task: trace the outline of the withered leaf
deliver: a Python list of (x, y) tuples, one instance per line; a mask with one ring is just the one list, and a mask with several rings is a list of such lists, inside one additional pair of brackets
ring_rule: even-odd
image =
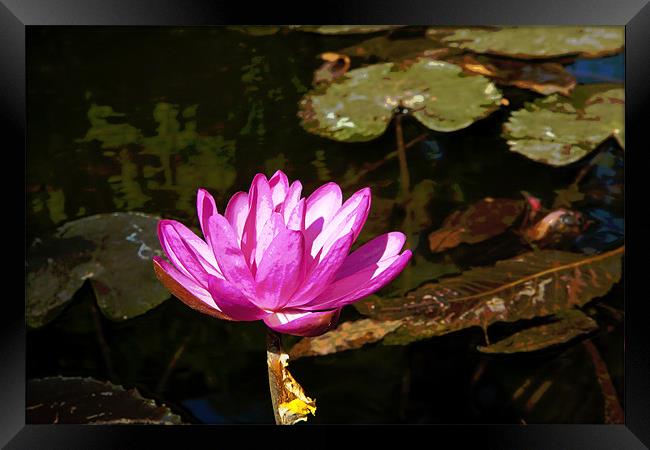
[(479, 346), (478, 350), (484, 353), (508, 353), (529, 352), (539, 350), (551, 346), (567, 342), (578, 336), (589, 333), (598, 329), (597, 323), (591, 318), (577, 309), (570, 309), (561, 312), (553, 316), (553, 321), (549, 323), (525, 329), (497, 342), (487, 346)]
[(475, 326), (485, 328), (496, 322), (509, 322), (553, 315), (584, 304), (607, 293), (621, 277), (621, 258), (624, 252), (624, 246), (614, 250), (593, 256), (554, 250), (544, 250), (526, 253), (510, 259), (497, 262), (495, 266), (476, 268), (468, 271), (459, 276), (442, 279), (438, 282), (424, 284), (401, 298), (375, 299), (362, 301), (355, 304), (356, 310), (376, 320), (400, 320), (403, 324), (383, 339), (384, 344), (403, 344)]
[(303, 389), (288, 370), (289, 355), (282, 350), (281, 339), (279, 335), (269, 330), (267, 334), (267, 361), (271, 396), (276, 424), (281, 425), (292, 425), (300, 421), (306, 421), (309, 414), (315, 415), (316, 407), (315, 400), (306, 396)]
[(163, 425), (182, 424), (181, 418), (164, 405), (158, 406), (154, 400), (143, 398), (136, 389), (125, 390), (122, 386), (89, 378), (57, 376), (39, 379), (28, 380), (26, 388), (26, 424), (148, 424)]
[(593, 362), (597, 378), (601, 387), (604, 403), (604, 422), (610, 424), (619, 424), (624, 423), (624, 412), (620, 404), (615, 388), (613, 384), (606, 365), (596, 347), (591, 341), (584, 341), (584, 345), (591, 357)]
[(471, 205), (463, 211), (456, 211), (446, 218), (440, 228), (429, 235), (429, 247), (432, 252), (437, 253), (457, 246), (463, 243), (471, 244), (480, 242), (505, 232), (514, 223), (524, 210), (525, 204), (523, 200), (499, 198), (486, 198)]
[(341, 324), (335, 329), (328, 332), (320, 336), (302, 339), (292, 347), (289, 353), (291, 357), (295, 359), (307, 356), (321, 356), (325, 355), (362, 347), (364, 345), (379, 341), (401, 325), (400, 320), (392, 321), (382, 321), (371, 319), (364, 319), (355, 321), (345, 322)]

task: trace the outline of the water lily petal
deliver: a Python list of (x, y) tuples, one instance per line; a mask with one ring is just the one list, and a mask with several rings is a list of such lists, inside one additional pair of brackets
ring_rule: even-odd
[(344, 262), (353, 242), (353, 233), (352, 232), (336, 241), (330, 252), (321, 259), (310, 271), (303, 282), (293, 295), (287, 305), (289, 307), (299, 306), (308, 303), (320, 294), (329, 284), (333, 280), (339, 269)]
[(225, 217), (231, 225), (236, 234), (238, 242), (241, 243), (244, 227), (250, 211), (248, 195), (246, 192), (241, 191), (234, 194), (229, 201), (225, 210)]
[(249, 194), (249, 202), (250, 212), (247, 218), (244, 228), (241, 243), (241, 248), (248, 264), (252, 266), (255, 254), (254, 252), (255, 246), (264, 226), (270, 217), (274, 209), (270, 187), (266, 178), (263, 174), (258, 174), (254, 177)]
[(379, 236), (373, 239), (361, 246), (347, 257), (337, 273), (335, 279), (336, 280), (347, 277), (359, 271), (375, 265), (380, 261), (399, 254), (406, 240), (406, 236), (400, 232), (391, 232)]
[(244, 259), (244, 255), (238, 244), (235, 233), (227, 219), (218, 213), (209, 218), (208, 225), (208, 232), (211, 236), (212, 248), (221, 272), (226, 280), (238, 286), (240, 290), (250, 297), (255, 295), (255, 282), (248, 265)]
[(222, 319), (233, 320), (222, 312), (218, 306), (214, 301), (208, 290), (202, 287), (191, 278), (187, 277), (172, 265), (159, 256), (154, 256), (153, 260), (154, 270), (157, 277), (161, 282), (174, 296), (178, 298), (190, 307), (198, 311)]
[(280, 213), (274, 212), (263, 228), (262, 232), (258, 239), (255, 250), (255, 266), (251, 268), (252, 275), (254, 275), (265, 252), (275, 237), (282, 231), (286, 229), (282, 215)]
[(286, 229), (277, 235), (267, 249), (258, 267), (256, 275), (257, 289), (257, 297), (253, 300), (260, 307), (270, 310), (276, 310), (284, 306), (291, 297), (304, 276), (303, 256), (304, 252), (304, 238), (302, 232)]
[(302, 184), (297, 180), (290, 185), (286, 198), (281, 207), (281, 212), (283, 215), (286, 224), (289, 220), (289, 217), (300, 200), (301, 198)]
[(336, 281), (331, 284), (316, 298), (308, 304), (300, 307), (300, 309), (307, 310), (316, 310), (342, 307), (355, 301), (371, 294), (390, 282), (398, 275), (399, 275), (411, 258), (411, 250), (406, 250), (400, 255), (389, 258), (379, 262), (375, 267), (365, 269), (354, 274)]
[(305, 236), (307, 242), (312, 242), (316, 237), (325, 227), (340, 208), (342, 200), (342, 193), (340, 187), (335, 183), (331, 182), (323, 185), (317, 189), (307, 198), (306, 203), (305, 226), (306, 231)]
[(264, 321), (267, 326), (277, 332), (291, 335), (307, 337), (318, 336), (328, 331), (336, 326), (340, 315), (341, 308), (329, 311), (317, 312), (305, 312), (291, 313), (279, 312), (265, 317)]
[(214, 199), (210, 193), (207, 190), (200, 188), (197, 193), (197, 209), (200, 226), (203, 234), (209, 246), (209, 240), (206, 232), (207, 230), (207, 226), (208, 218), (213, 215), (217, 213), (217, 207)]
[(269, 180), (269, 185), (271, 190), (273, 205), (274, 210), (284, 201), (287, 194), (289, 188), (289, 184), (287, 176), (279, 169)]
[(306, 212), (305, 199), (301, 199), (291, 213), (287, 222), (286, 226), (290, 229), (298, 231), (299, 230), (304, 230), (305, 226), (305, 214)]
[(206, 288), (207, 286), (207, 275), (211, 274), (222, 278), (221, 273), (217, 267), (215, 259), (206, 243), (179, 222), (171, 220), (161, 220), (158, 225), (158, 236), (166, 255), (179, 270), (186, 275), (194, 279)]
[(270, 314), (262, 310), (249, 301), (249, 299), (233, 284), (228, 281), (214, 277), (210, 277), (208, 288), (216, 304), (219, 305), (220, 309), (230, 317), (237, 321), (252, 321), (262, 319)]
[(371, 199), (371, 193), (369, 188), (364, 188), (353, 194), (341, 207), (314, 240), (311, 247), (311, 255), (315, 256), (323, 247), (325, 255), (335, 241), (351, 231), (354, 233), (354, 240), (357, 237), (367, 218), (370, 209)]

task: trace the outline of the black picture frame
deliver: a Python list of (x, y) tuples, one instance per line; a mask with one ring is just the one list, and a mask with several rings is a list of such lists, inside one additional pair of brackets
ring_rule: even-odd
[[(650, 73), (650, 7), (647, 0), (542, 0), (493, 0), (413, 1), (361, 0), (346, 2), (322, 1), (317, 4), (304, 3), (272, 2), (249, 5), (242, 2), (149, 0), (0, 0), (0, 116), (6, 143), (24, 164), (26, 126), (25, 39), (27, 27), (38, 25), (177, 25), (182, 26), (235, 24), (379, 24), (486, 25), (624, 25), (626, 29), (626, 123), (628, 142), (626, 175), (626, 241), (630, 239), (624, 261), (644, 257), (650, 225), (645, 213), (643, 187), (643, 153), (648, 153), (642, 143), (643, 117), (647, 117)], [(408, 433), (412, 439), (423, 438), (438, 447), (441, 440), (449, 440), (457, 448), (474, 442), (483, 448), (570, 449), (641, 449), (650, 444), (650, 341), (643, 306), (647, 302), (641, 277), (642, 263), (625, 266), (625, 425), (436, 425), (415, 427), (405, 430), (382, 426), (361, 434), (378, 437)], [(238, 427), (188, 426), (181, 427), (40, 425), (25, 425), (25, 308), (15, 295), (6, 294), (0, 315), (2, 335), (0, 346), (0, 444), (10, 449), (71, 448), (144, 448), (184, 446), (196, 441), (201, 433), (211, 440), (218, 438), (214, 445), (225, 445), (226, 435), (260, 436), (280, 444), (282, 439), (298, 439), (334, 441), (338, 435), (323, 427), (299, 426), (292, 429), (269, 426)], [(4, 181), (6, 192), (13, 194), (21, 183)], [(20, 179), (21, 171), (10, 170)], [(14, 213), (21, 207), (11, 203)], [(640, 182), (639, 191), (633, 185)], [(631, 214), (639, 214), (633, 221)]]

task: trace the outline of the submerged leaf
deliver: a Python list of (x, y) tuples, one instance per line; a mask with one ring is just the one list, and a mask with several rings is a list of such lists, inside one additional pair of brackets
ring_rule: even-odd
[(267, 335), (267, 362), (271, 395), (276, 424), (281, 425), (292, 425), (298, 422), (307, 420), (309, 414), (315, 415), (316, 407), (315, 400), (306, 396), (302, 388), (288, 370), (289, 355), (282, 350), (280, 335), (268, 330)]
[[(624, 26), (594, 27), (558, 26), (549, 27), (535, 26), (520, 27), (486, 28), (466, 28), (456, 29), (451, 33), (442, 37), (441, 41), (449, 45), (478, 53), (485, 53), (525, 59), (538, 58), (551, 58), (570, 55), (577, 55), (581, 57), (598, 57), (621, 52), (624, 46)], [(439, 30), (433, 28), (427, 31), (427, 35), (435, 39), (439, 39)]]
[(584, 345), (591, 357), (599, 384), (600, 384), (604, 402), (604, 422), (608, 424), (622, 424), (625, 420), (624, 412), (621, 406), (615, 389), (605, 363), (600, 355), (597, 348), (591, 341), (585, 341)]
[(325, 87), (309, 92), (300, 102), (301, 125), (309, 132), (335, 140), (348, 142), (367, 141), (377, 138), (386, 130), (397, 108), (407, 108), (415, 118), (428, 128), (439, 131), (454, 131), (467, 127), (475, 121), (488, 115), (499, 107), (501, 95), (492, 82), (481, 76), (466, 76), (460, 67), (446, 62), (429, 59), (422, 59), (401, 71), (394, 63), (376, 64), (347, 72), (344, 76)]
[(507, 139), (511, 150), (536, 161), (555, 166), (563, 166), (577, 161), (592, 151), (608, 138), (614, 136), (621, 146), (625, 148), (624, 131), (624, 92), (621, 87), (614, 85), (593, 85), (576, 87), (570, 99), (563, 99), (555, 95), (529, 103), (522, 109), (513, 112), (504, 127), (503, 135)]
[(429, 235), (429, 247), (432, 252), (437, 253), (457, 246), (463, 243), (474, 244), (498, 235), (504, 232), (513, 225), (525, 209), (525, 202), (521, 200), (488, 197), (473, 204), (463, 211), (456, 211), (446, 218), (440, 228)]
[(553, 316), (553, 321), (549, 323), (525, 329), (497, 342), (487, 346), (480, 346), (477, 348), (480, 352), (487, 353), (508, 353), (529, 352), (539, 350), (551, 346), (567, 342), (578, 336), (589, 333), (598, 329), (597, 323), (591, 318), (577, 309), (570, 309), (561, 312)]
[(445, 278), (436, 283), (427, 283), (415, 289), (402, 298), (372, 299), (354, 304), (358, 311), (377, 320), (400, 320), (402, 325), (383, 339), (385, 344), (403, 344), (444, 334), (474, 326), (485, 328), (496, 322), (509, 322), (547, 316), (584, 304), (607, 293), (621, 277), (621, 257), (624, 252), (624, 246), (612, 251), (593, 256), (553, 250), (545, 250), (527, 253), (507, 260), (497, 262), (495, 266), (472, 269), (457, 277)]
[(317, 337), (302, 339), (290, 349), (290, 356), (295, 359), (307, 356), (321, 356), (347, 350), (359, 348), (364, 345), (378, 341), (401, 325), (401, 321), (379, 321), (371, 319), (364, 319), (355, 321), (342, 323), (337, 328)]
[(60, 376), (29, 380), (26, 387), (26, 424), (100, 424), (105, 425), (130, 424), (175, 425), (182, 424), (181, 418), (164, 405), (158, 406), (155, 401), (141, 397), (137, 389), (126, 390), (121, 386), (88, 378)]
[(35, 241), (29, 250), (27, 260), (26, 306), (27, 324), (31, 327), (39, 327), (52, 320), (69, 301), (86, 279), (90, 279), (100, 309), (108, 319), (123, 320), (140, 315), (157, 306), (169, 297), (169, 293), (157, 280), (151, 268), (152, 256), (163, 254), (156, 236), (156, 226), (160, 218), (140, 213), (112, 213), (92, 216), (64, 224), (49, 238)]

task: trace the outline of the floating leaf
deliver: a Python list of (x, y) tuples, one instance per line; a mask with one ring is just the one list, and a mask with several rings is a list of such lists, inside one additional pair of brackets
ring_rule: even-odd
[(509, 322), (552, 315), (577, 306), (581, 306), (597, 297), (604, 296), (621, 277), (621, 257), (624, 252), (623, 246), (609, 252), (593, 256), (553, 250), (545, 250), (523, 254), (511, 259), (497, 262), (495, 266), (472, 269), (457, 277), (445, 278), (436, 283), (423, 284), (402, 298), (364, 300), (355, 304), (356, 310), (376, 320), (400, 320), (402, 325), (383, 339), (385, 344), (404, 344), (474, 326), (486, 327), (496, 322)]
[(182, 424), (181, 418), (164, 405), (158, 406), (154, 400), (143, 398), (136, 389), (126, 390), (121, 386), (88, 378), (59, 376), (31, 380), (27, 382), (26, 417), (26, 424), (100, 424), (104, 425), (129, 424), (173, 425)]
[(585, 198), (585, 194), (581, 192), (579, 187), (577, 184), (573, 183), (566, 188), (557, 190), (555, 190), (556, 196), (554, 200), (553, 207), (554, 208), (570, 207), (574, 202), (579, 202)]
[(151, 260), (154, 255), (163, 255), (156, 236), (156, 229), (159, 218), (139, 213), (112, 213), (92, 216), (64, 224), (49, 238), (36, 240), (29, 250), (27, 258), (27, 302), (26, 306), (27, 322), (30, 327), (39, 327), (52, 320), (69, 301), (86, 279), (90, 279), (100, 309), (109, 319), (122, 320), (141, 315), (170, 297), (168, 291), (159, 283), (151, 269)]
[(555, 26), (550, 27), (527, 27), (477, 28), (465, 28), (457, 29), (440, 39), (439, 30), (433, 29), (428, 30), (427, 35), (435, 39), (439, 39), (450, 46), (472, 51), (476, 53), (485, 53), (525, 59), (540, 58), (553, 58), (570, 55), (576, 55), (582, 57), (598, 57), (617, 53), (623, 50), (624, 44), (624, 26), (596, 27)]
[(316, 407), (315, 400), (306, 396), (301, 386), (293, 377), (288, 369), (289, 355), (282, 350), (280, 336), (268, 330), (267, 337), (267, 362), (271, 395), (276, 424), (281, 425), (292, 425), (300, 421), (306, 421), (309, 414), (315, 415)]
[(240, 32), (252, 36), (267, 36), (275, 34), (279, 32), (281, 28), (277, 26), (261, 25), (251, 25), (247, 26), (230, 26), (226, 27), (227, 29)]
[(557, 93), (568, 96), (576, 85), (576, 78), (563, 68), (562, 64), (552, 63), (538, 63), (508, 59), (502, 59), (483, 56), (463, 55), (444, 59), (462, 67), (466, 72), (479, 74), (490, 78), (500, 85), (513, 86), (524, 89), (528, 89), (541, 94), (546, 95)]
[(504, 232), (513, 225), (525, 209), (525, 202), (521, 200), (488, 197), (473, 204), (463, 211), (456, 211), (445, 219), (440, 229), (429, 234), (429, 246), (432, 252), (437, 253), (457, 246), (463, 243), (471, 244), (480, 242), (500, 234)]
[(312, 25), (294, 25), (289, 27), (289, 28), (301, 31), (322, 34), (363, 34), (389, 30), (400, 27), (397, 25), (320, 25), (316, 26)]
[(464, 128), (498, 108), (502, 96), (492, 82), (481, 76), (466, 76), (460, 67), (446, 62), (428, 59), (422, 59), (406, 68), (400, 69), (393, 63), (377, 64), (349, 71), (344, 76), (325, 87), (318, 88), (306, 95), (300, 102), (301, 125), (309, 132), (335, 140), (349, 142), (373, 140), (383, 134), (390, 122), (397, 107), (408, 109), (415, 118), (428, 128), (439, 131), (454, 131)]
[(291, 357), (295, 359), (307, 356), (321, 356), (346, 350), (355, 349), (367, 344), (379, 341), (394, 330), (401, 325), (401, 321), (379, 321), (371, 319), (356, 320), (358, 321), (345, 322), (341, 324), (335, 329), (328, 332), (323, 335), (315, 337), (302, 339), (292, 347), (289, 353)]
[(497, 342), (487, 346), (479, 346), (478, 350), (484, 353), (507, 353), (530, 352), (567, 342), (578, 336), (592, 332), (598, 329), (598, 324), (591, 318), (577, 309), (569, 309), (561, 312), (553, 316), (553, 321), (549, 323), (525, 329)]
[(567, 165), (580, 159), (592, 151), (608, 138), (614, 136), (621, 146), (625, 148), (624, 133), (624, 92), (622, 88), (609, 85), (593, 85), (576, 87), (570, 99), (564, 99), (554, 95), (529, 103), (522, 109), (513, 112), (504, 127), (503, 135), (507, 138), (510, 149), (536, 161), (555, 166)]

